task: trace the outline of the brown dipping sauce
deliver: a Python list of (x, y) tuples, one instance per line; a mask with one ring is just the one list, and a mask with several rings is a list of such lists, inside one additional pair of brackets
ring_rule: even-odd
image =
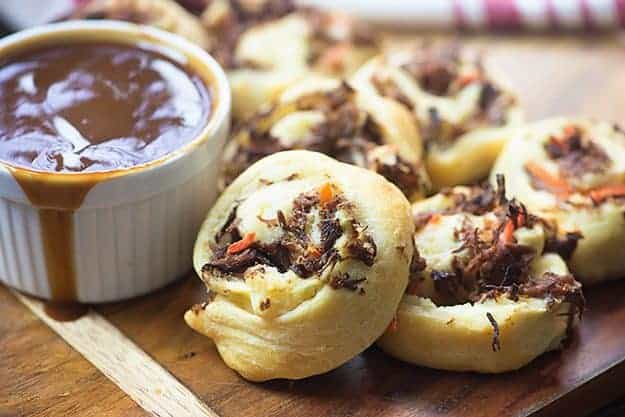
[(191, 72), (180, 63), (155, 50), (128, 45), (109, 43), (75, 43), (43, 48), (12, 57), (0, 63), (0, 159), (13, 165), (49, 172), (83, 172), (104, 171), (131, 167), (158, 159), (192, 141), (207, 123), (211, 110), (210, 93), (198, 75)]
[[(60, 320), (78, 318), (85, 309), (71, 303), (77, 300), (74, 252), (74, 211), (80, 208), (89, 190), (98, 183), (118, 175), (111, 170), (127, 168), (157, 160), (193, 141), (208, 123), (212, 109), (210, 90), (201, 78), (182, 64), (151, 47), (91, 42), (87, 43), (71, 43), (35, 49), (12, 56), (0, 62), (0, 161), (7, 163), (10, 171), (33, 205), (38, 208), (42, 242), (52, 302), (46, 309), (51, 316)], [(74, 173), (70, 186), (58, 185), (53, 179), (56, 173)]]

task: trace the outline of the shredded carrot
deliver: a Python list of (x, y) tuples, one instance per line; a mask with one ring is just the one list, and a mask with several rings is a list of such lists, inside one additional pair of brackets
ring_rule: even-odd
[(334, 195), (331, 184), (330, 183), (326, 183), (321, 186), (321, 187), (319, 191), (319, 198), (321, 205), (324, 205), (328, 203), (333, 199)]
[(349, 46), (345, 43), (340, 43), (336, 45), (327, 49), (324, 54), (320, 57), (319, 62), (321, 66), (326, 68), (331, 71), (340, 71), (343, 69), (344, 61), (345, 57), (349, 51)]
[(513, 242), (514, 238), (513, 234), (515, 230), (514, 224), (512, 220), (508, 220), (505, 225), (503, 230), (499, 238), (499, 239), (502, 244), (508, 244)]
[(229, 245), (227, 249), (227, 254), (235, 254), (243, 251), (248, 248), (254, 243), (256, 236), (254, 232), (246, 234), (242, 239)]
[(435, 213), (431, 215), (428, 221), (428, 224), (437, 224), (441, 222), (442, 216), (440, 213)]
[(458, 79), (458, 83), (461, 87), (465, 87), (470, 84), (476, 82), (479, 78), (478, 74), (474, 73), (469, 73), (467, 74), (461, 75)]
[(577, 133), (577, 128), (573, 125), (568, 125), (564, 127), (564, 134), (567, 138), (573, 136)]
[(312, 256), (319, 257), (322, 253), (320, 248), (316, 246), (309, 246), (307, 250)]
[(539, 165), (533, 162), (529, 162), (524, 166), (528, 172), (537, 179), (552, 193), (559, 197), (566, 197), (572, 192), (572, 188), (566, 181), (566, 180), (557, 175), (552, 174)]
[(396, 332), (398, 329), (398, 319), (396, 315), (395, 315), (389, 324), (387, 328), (387, 332), (392, 333)]
[(608, 198), (613, 197), (625, 197), (625, 184), (623, 185), (612, 185), (603, 187), (590, 191), (590, 196), (593, 201), (598, 202), (604, 201)]

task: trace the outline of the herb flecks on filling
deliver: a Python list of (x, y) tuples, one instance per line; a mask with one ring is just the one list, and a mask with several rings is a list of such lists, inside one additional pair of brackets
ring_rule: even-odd
[[(445, 192), (452, 202), (450, 207), (437, 213), (419, 214), (415, 220), (417, 224), (417, 232), (441, 215), (465, 214), (461, 225), (454, 233), (456, 239), (461, 242), (461, 246), (456, 250), (449, 270), (432, 270), (430, 274), (437, 296), (437, 303), (443, 305), (453, 305), (478, 302), (491, 298), (506, 297), (513, 300), (518, 300), (520, 296), (543, 298), (552, 303), (557, 301), (571, 303), (574, 312), (581, 314), (584, 304), (581, 287), (571, 274), (559, 275), (549, 272), (545, 273), (540, 276), (533, 276), (530, 271), (530, 263), (539, 255), (534, 248), (517, 242), (513, 233), (519, 228), (532, 228), (538, 224), (542, 225), (548, 233), (553, 232), (543, 220), (528, 213), (524, 205), (515, 200), (508, 200), (505, 196), (503, 177), (499, 176), (497, 190), (488, 185), (472, 187), (466, 192), (461, 193), (450, 190)], [(559, 249), (563, 252), (573, 252), (578, 236), (567, 236), (567, 241), (559, 244), (553, 243), (556, 248), (546, 247), (546, 250)], [(476, 227), (469, 215), (480, 216), (492, 212), (494, 220), (485, 222), (483, 227)], [(419, 295), (419, 284), (409, 286), (409, 294)]]
[[(275, 219), (271, 219), (271, 227), (279, 227), (282, 233), (276, 241), (267, 243), (256, 240), (248, 241), (253, 233), (241, 234), (239, 227), (240, 221), (237, 217), (238, 206), (233, 207), (224, 224), (214, 237), (213, 253), (211, 259), (202, 267), (203, 274), (225, 279), (243, 279), (243, 275), (248, 268), (259, 265), (274, 267), (281, 273), (291, 270), (304, 280), (314, 276), (320, 277), (328, 270), (328, 282), (331, 287), (337, 289), (342, 288), (363, 293), (362, 283), (366, 281), (366, 277), (352, 276), (346, 272), (334, 272), (334, 266), (339, 262), (351, 259), (361, 262), (368, 266), (373, 266), (377, 253), (377, 246), (365, 227), (355, 219), (353, 207), (334, 186), (327, 183), (316, 190), (300, 194), (295, 198), (291, 212), (288, 216), (279, 210)], [(316, 227), (319, 235), (319, 242), (315, 242), (311, 236), (310, 227)], [(339, 211), (348, 216), (347, 225), (341, 223), (338, 216)], [(337, 241), (343, 236), (347, 237), (342, 248), (337, 248)], [(319, 219), (316, 223), (311, 220), (316, 213)], [(267, 218), (262, 221), (267, 225)]]
[[(289, 104), (279, 104), (266, 112), (256, 115), (237, 127), (234, 139), (236, 143), (236, 151), (224, 162), (224, 178), (226, 185), (233, 181), (237, 176), (253, 163), (264, 157), (277, 152), (298, 149), (304, 149), (323, 153), (343, 162), (358, 166), (377, 172), (392, 182), (408, 196), (425, 189), (426, 183), (420, 172), (420, 164), (408, 161), (399, 155), (399, 151), (393, 146), (384, 144), (384, 140), (379, 128), (370, 116), (356, 105), (356, 92), (345, 82), (336, 88), (329, 91), (308, 94)], [(305, 137), (300, 138), (293, 144), (286, 145), (278, 138), (271, 134), (271, 127), (285, 115), (300, 111), (320, 111), (323, 115), (323, 121), (313, 127)]]

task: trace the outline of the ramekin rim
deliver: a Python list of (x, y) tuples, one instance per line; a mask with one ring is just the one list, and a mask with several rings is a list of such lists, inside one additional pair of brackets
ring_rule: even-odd
[[(38, 170), (31, 168), (13, 164), (0, 160), (0, 175), (13, 171), (24, 172), (33, 177), (43, 176), (53, 178), (57, 182), (80, 183), (82, 178), (86, 181), (94, 175), (107, 176), (111, 178), (131, 176), (157, 169), (166, 166), (195, 151), (199, 145), (209, 140), (217, 134), (224, 123), (228, 123), (231, 109), (231, 95), (229, 82), (224, 70), (216, 60), (207, 52), (199, 46), (179, 35), (150, 26), (114, 20), (101, 19), (103, 20), (78, 20), (52, 23), (23, 30), (0, 39), (0, 50), (16, 43), (25, 42), (30, 38), (34, 38), (58, 32), (73, 32), (83, 30), (116, 31), (135, 36), (137, 41), (144, 41), (168, 48), (187, 57), (192, 57), (206, 67), (214, 79), (212, 84), (206, 87), (215, 92), (216, 106), (211, 109), (208, 122), (194, 138), (181, 147), (157, 159), (128, 167), (109, 170), (81, 172), (59, 172)], [(203, 81), (208, 84), (206, 78), (202, 77)]]

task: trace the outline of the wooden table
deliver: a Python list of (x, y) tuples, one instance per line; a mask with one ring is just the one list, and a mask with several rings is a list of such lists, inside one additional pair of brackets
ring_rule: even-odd
[[(461, 416), (584, 415), (625, 393), (625, 330), (625, 282), (588, 290), (589, 310), (579, 333), (566, 352), (546, 354), (524, 370), (501, 376), (489, 376), (433, 371), (405, 365), (386, 356), (376, 348), (371, 348), (344, 366), (326, 375), (292, 383), (281, 381), (259, 384), (246, 383), (223, 364), (209, 341), (193, 332), (183, 324), (182, 315), (187, 307), (203, 300), (204, 291), (198, 280), (190, 277), (152, 295), (121, 303), (98, 306), (94, 309), (177, 378), (220, 416), (395, 416)], [(0, 416), (143, 416), (147, 413), (123, 391), (60, 338), (7, 289), (0, 286)], [(519, 94), (531, 120), (554, 115), (584, 115), (625, 123), (625, 38), (619, 35), (586, 38), (558, 37), (539, 38), (507, 36), (471, 37), (466, 40), (488, 47), (490, 61), (501, 69)], [(594, 381), (585, 369), (602, 369), (613, 368)], [(138, 364), (125, 362), (122, 354), (118, 359), (121, 372)], [(624, 410), (617, 405), (615, 417)], [(558, 399), (568, 391), (565, 402)], [(159, 391), (151, 394), (167, 396)]]

